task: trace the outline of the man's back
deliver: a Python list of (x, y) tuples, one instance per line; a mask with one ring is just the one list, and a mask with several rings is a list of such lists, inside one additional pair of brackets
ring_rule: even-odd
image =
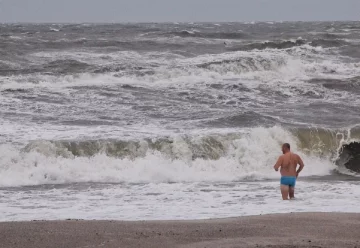
[(287, 153), (279, 157), (280, 162), (281, 160), (281, 167), (280, 172), (282, 176), (296, 176), (297, 174), (296, 172), (297, 166), (300, 162), (300, 159), (298, 155), (290, 152)]

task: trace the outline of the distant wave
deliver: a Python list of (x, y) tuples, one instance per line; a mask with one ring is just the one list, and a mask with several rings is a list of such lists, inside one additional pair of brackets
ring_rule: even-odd
[(298, 39), (296, 40), (274, 41), (258, 42), (242, 45), (231, 46), (227, 48), (227, 50), (234, 51), (249, 51), (253, 50), (276, 49), (287, 49), (295, 47), (302, 46), (307, 44), (314, 47), (322, 47), (326, 48), (331, 47), (337, 47), (342, 46), (348, 44), (346, 41), (339, 39), (317, 39), (310, 41), (309, 41), (302, 39)]
[[(36, 74), (44, 71), (47, 75), (52, 74), (56, 75), (61, 74), (71, 74), (78, 73), (91, 72), (91, 70), (94, 66), (83, 62), (72, 59), (60, 59), (58, 60), (50, 61), (50, 62), (42, 64), (29, 66), (29, 67), (12, 66), (6, 65), (0, 69), (0, 76), (8, 76), (19, 75)], [(1, 66), (1, 61), (0, 64)]]
[(172, 35), (186, 38), (187, 37), (207, 38), (218, 39), (246, 39), (251, 37), (247, 34), (240, 32), (228, 32), (230, 33), (224, 32), (204, 32), (192, 31), (184, 30), (182, 31), (167, 33), (162, 34), (165, 35)]
[(271, 49), (285, 49), (303, 45), (306, 44), (306, 41), (301, 39), (297, 39), (299, 40), (291, 41), (292, 40), (275, 42), (276, 41), (270, 41), (258, 43), (253, 43), (245, 45), (241, 45), (233, 47), (228, 48), (228, 50), (237, 51), (248, 51), (258, 49), (256, 50)]
[(321, 78), (315, 78), (308, 81), (311, 83), (321, 84), (326, 88), (336, 90), (347, 91), (351, 92), (358, 91), (360, 92), (360, 76), (355, 76), (357, 77), (352, 77), (345, 79), (331, 79), (325, 78), (327, 79)]
[(226, 117), (216, 118), (213, 120), (208, 121), (207, 124), (216, 127), (239, 127), (237, 126), (250, 127), (257, 126), (259, 122), (260, 123), (263, 123), (263, 126), (272, 126), (279, 122), (278, 121), (278, 120), (268, 116), (261, 115), (251, 111), (250, 111), (239, 114), (238, 114)]
[(262, 56), (246, 56), (240, 57), (239, 58), (231, 59), (225, 59), (218, 61), (213, 61), (205, 63), (198, 65), (198, 67), (221, 73), (231, 72), (230, 71), (239, 73), (244, 72), (264, 70), (274, 70), (282, 66), (286, 65), (286, 60), (282, 57), (271, 57), (273, 58)]
[(346, 41), (338, 39), (316, 39), (312, 41), (309, 44), (312, 46), (331, 47), (337, 47), (342, 46), (348, 44)]
[(45, 70), (49, 70), (58, 72), (59, 73), (66, 73), (83, 72), (88, 68), (91, 66), (87, 64), (86, 63), (74, 60), (54, 60), (56, 61), (52, 61), (45, 65), (44, 66)]

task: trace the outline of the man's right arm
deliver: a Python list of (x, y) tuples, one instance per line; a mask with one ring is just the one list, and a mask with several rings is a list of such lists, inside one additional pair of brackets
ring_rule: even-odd
[(275, 171), (278, 171), (282, 164), (282, 156), (280, 156), (277, 161), (275, 165), (274, 166)]
[(299, 155), (298, 157), (298, 163), (300, 166), (298, 170), (296, 171), (296, 175), (298, 178), (299, 173), (303, 170), (304, 166), (304, 164), (301, 158), (300, 157)]

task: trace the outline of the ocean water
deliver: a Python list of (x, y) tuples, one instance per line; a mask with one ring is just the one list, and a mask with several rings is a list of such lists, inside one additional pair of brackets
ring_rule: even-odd
[[(68, 218), (134, 220), (153, 219), (198, 219), (300, 211), (321, 211), (358, 212), (360, 159), (360, 22), (285, 22), (281, 23), (213, 23), (75, 24), (0, 24), (0, 209), (2, 213), (0, 221)], [(306, 165), (297, 185), (297, 200), (285, 203), (280, 200), (279, 185), (279, 174), (272, 170), (283, 142), (290, 143), (293, 151), (302, 157)]]

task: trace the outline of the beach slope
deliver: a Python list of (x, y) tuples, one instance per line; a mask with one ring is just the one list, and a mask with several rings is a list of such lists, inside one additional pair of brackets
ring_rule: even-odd
[(208, 220), (180, 221), (144, 221), (134, 222), (112, 221), (82, 221), (78, 220), (60, 221), (5, 222), (0, 224), (0, 248), (43, 248), (47, 247), (58, 248), (90, 248), (94, 247), (119, 248), (136, 248), (143, 247), (150, 248), (175, 247), (198, 248), (273, 247), (360, 247), (360, 214), (324, 213), (294, 213), (290, 214), (283, 214)]

